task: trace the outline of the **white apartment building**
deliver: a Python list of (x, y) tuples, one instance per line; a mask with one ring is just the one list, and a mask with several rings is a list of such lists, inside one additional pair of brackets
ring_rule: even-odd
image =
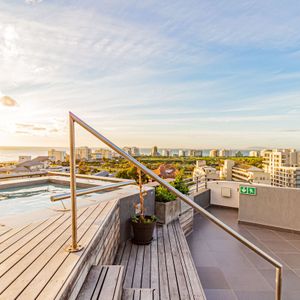
[(64, 161), (66, 160), (66, 151), (61, 151), (53, 149), (49, 150), (48, 151), (48, 155), (50, 160), (54, 162), (59, 161), (63, 162)]
[(252, 157), (259, 157), (259, 151), (257, 151), (253, 150), (249, 152), (249, 156)]
[(162, 152), (162, 156), (165, 157), (169, 157), (170, 155), (170, 151), (166, 149), (163, 149)]
[(206, 161), (204, 160), (199, 160), (197, 161), (196, 162), (196, 166), (193, 171), (193, 180), (196, 181), (204, 181), (219, 180), (219, 174), (215, 168), (206, 165)]
[(216, 149), (212, 149), (211, 151), (210, 149), (209, 156), (212, 157), (217, 157), (218, 153), (218, 150)]
[(274, 173), (272, 179), (272, 184), (275, 186), (285, 187), (300, 188), (300, 167), (286, 167), (282, 166), (284, 167), (277, 167), (274, 171)]
[(229, 157), (229, 150), (221, 149), (219, 152), (219, 156), (222, 157)]
[(181, 157), (185, 157), (186, 155), (185, 151), (183, 150), (179, 150), (178, 155)]
[(91, 149), (85, 146), (83, 147), (79, 147), (75, 149), (75, 155), (76, 159), (83, 160), (89, 160), (91, 156)]
[(267, 173), (262, 169), (258, 168), (254, 166), (247, 165), (235, 166), (235, 162), (231, 160), (225, 160), (224, 165), (221, 170), (220, 177), (228, 181), (240, 181), (253, 183), (266, 184), (271, 184), (270, 175), (271, 174)]
[(131, 155), (134, 156), (140, 156), (140, 149), (136, 147), (131, 147)]
[(92, 154), (91, 152), (91, 157), (94, 159), (98, 160), (103, 158), (108, 159), (112, 159), (112, 151), (108, 149), (104, 149), (100, 148), (102, 149), (96, 149)]
[(188, 151), (188, 156), (191, 157), (202, 157), (202, 151), (200, 150), (196, 150), (192, 149)]
[(260, 153), (263, 158), (263, 164), (264, 170), (270, 174), (271, 178), (271, 184), (275, 186), (299, 187), (298, 181), (300, 181), (300, 176), (297, 167), (300, 167), (300, 152), (293, 149), (276, 149), (272, 150), (264, 150)]

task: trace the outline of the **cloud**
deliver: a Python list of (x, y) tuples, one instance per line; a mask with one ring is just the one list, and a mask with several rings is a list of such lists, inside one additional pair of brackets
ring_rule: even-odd
[(42, 2), (44, 0), (25, 0), (25, 3), (30, 4), (37, 4)]
[(18, 105), (17, 101), (12, 98), (8, 96), (4, 96), (0, 98), (0, 103), (5, 106), (13, 107), (18, 106)]

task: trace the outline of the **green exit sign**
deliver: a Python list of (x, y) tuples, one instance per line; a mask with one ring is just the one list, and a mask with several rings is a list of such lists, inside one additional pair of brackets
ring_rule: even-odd
[(257, 190), (256, 187), (244, 186), (240, 186), (240, 194), (249, 195), (255, 195), (257, 194)]

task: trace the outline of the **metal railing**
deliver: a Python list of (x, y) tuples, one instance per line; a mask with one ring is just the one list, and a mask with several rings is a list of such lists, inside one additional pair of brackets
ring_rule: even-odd
[(275, 300), (281, 300), (282, 269), (282, 265), (277, 261), (238, 233), (206, 210), (191, 200), (188, 196), (183, 194), (173, 187), (168, 182), (161, 178), (134, 158), (128, 154), (94, 129), (71, 112), (69, 112), (70, 134), (70, 181), (72, 205), (72, 243), (68, 251), (78, 251), (82, 248), (77, 243), (77, 233), (76, 188), (75, 165), (75, 147), (74, 124), (75, 122), (85, 129), (109, 147), (131, 162), (136, 167), (166, 188), (186, 203), (232, 236), (271, 264), (276, 268), (276, 283)]

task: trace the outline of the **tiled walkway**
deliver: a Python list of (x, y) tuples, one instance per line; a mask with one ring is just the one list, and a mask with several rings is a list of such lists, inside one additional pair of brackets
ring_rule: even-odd
[[(208, 300), (232, 300), (236, 299), (247, 300), (274, 300), (275, 272), (274, 267), (224, 232), (211, 222), (205, 219), (201, 215), (196, 215), (194, 221), (194, 232), (188, 237), (188, 241), (194, 261)], [(237, 223), (237, 211), (233, 209), (214, 207), (210, 207), (209, 211), (283, 264), (283, 300), (300, 300), (300, 234), (296, 234), (266, 229), (248, 225), (242, 225)]]

